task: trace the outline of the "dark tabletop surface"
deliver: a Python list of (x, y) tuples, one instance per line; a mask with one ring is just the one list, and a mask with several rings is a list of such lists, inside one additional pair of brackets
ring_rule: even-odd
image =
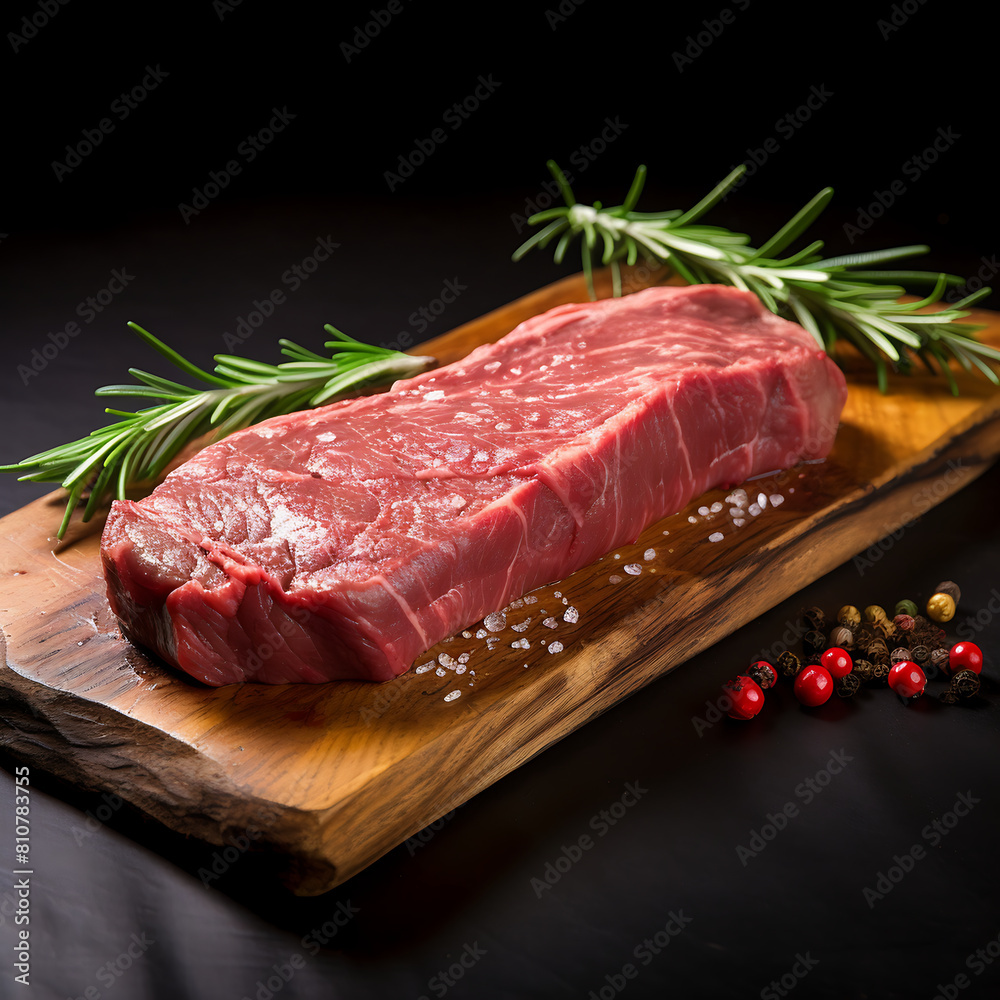
[[(747, 0), (650, 13), (595, 2), (480, 11), (396, 2), (342, 5), (331, 23), (294, 6), (206, 3), (182, 11), (53, 3), (22, 5), (5, 17), (11, 83), (0, 250), (0, 424), (4, 462), (78, 435), (100, 422), (93, 387), (125, 379), (128, 365), (166, 370), (124, 327), (133, 318), (205, 366), (251, 310), (276, 288), (289, 292), (274, 314), (234, 351), (273, 362), (279, 335), (317, 347), (324, 322), (376, 344), (429, 338), (576, 268), (540, 254), (513, 265), (508, 255), (527, 232), (521, 219), (547, 198), (544, 160), (552, 155), (574, 172), (581, 199), (619, 201), (638, 161), (651, 167), (647, 209), (689, 205), (741, 159), (754, 174), (711, 220), (762, 238), (826, 182), (838, 193), (818, 232), (834, 252), (929, 242), (929, 265), (971, 278), (996, 271), (997, 234), (987, 42), (996, 26), (936, 4), (884, 4), (796, 20)], [(1000, 882), (996, 848), (1000, 807), (1000, 642), (997, 514), (998, 466), (858, 562), (847, 563), (557, 744), (337, 889), (317, 898), (295, 898), (244, 857), (212, 879), (217, 847), (178, 836), (129, 809), (31, 769), (31, 986), (14, 982), (16, 876), (0, 874), (0, 997), (144, 999), (148, 998), (689, 997), (991, 997), (1000, 985)], [(808, 712), (780, 687), (753, 724), (718, 722), (709, 710), (723, 681), (782, 636), (802, 606), (924, 601), (943, 578), (963, 588), (951, 635), (974, 636), (984, 649), (983, 696), (964, 706), (941, 704), (942, 681), (911, 706), (884, 689)], [(0, 797), (8, 859), (12, 858), (15, 759), (2, 758)], [(0, 478), (0, 513), (10, 512), (48, 489)], [(323, 241), (339, 244), (298, 287), (282, 279)]]

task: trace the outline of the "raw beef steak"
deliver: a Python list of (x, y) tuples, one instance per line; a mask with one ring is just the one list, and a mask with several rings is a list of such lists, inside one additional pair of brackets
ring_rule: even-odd
[(387, 392), (268, 420), (207, 448), (171, 474), (146, 500), (114, 503), (101, 541), (110, 601), (128, 637), (210, 686), (248, 680), (275, 684), (353, 678), (385, 681), (407, 670), (422, 651), (535, 587), (564, 578), (710, 488), (828, 454), (846, 396), (845, 378), (805, 330), (766, 311), (755, 296), (730, 287), (652, 288), (620, 299), (556, 307), (452, 365), (397, 383)]

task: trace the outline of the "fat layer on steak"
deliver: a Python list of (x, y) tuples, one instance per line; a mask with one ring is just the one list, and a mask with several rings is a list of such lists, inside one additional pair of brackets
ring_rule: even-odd
[(314, 682), (351, 678), (385, 681), (407, 670), (421, 652), (535, 587), (566, 577), (710, 488), (828, 454), (846, 396), (844, 377), (806, 331), (767, 312), (755, 296), (728, 287), (704, 286), (648, 289), (621, 299), (559, 306), (520, 325), (499, 342), (479, 348), (459, 362), (396, 384), (387, 392), (268, 420), (208, 447), (169, 476), (146, 500), (114, 503), (101, 541), (109, 600), (127, 636), (206, 684)]

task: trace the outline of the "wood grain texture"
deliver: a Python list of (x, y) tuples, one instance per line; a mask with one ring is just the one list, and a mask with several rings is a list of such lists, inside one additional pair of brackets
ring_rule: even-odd
[[(74, 525), (62, 544), (52, 537), (64, 499), (56, 492), (0, 520), (0, 706), (2, 743), (17, 757), (90, 788), (112, 791), (175, 830), (221, 845), (248, 833), (256, 848), (272, 853), (292, 888), (305, 895), (327, 890), (601, 712), (929, 509), (983, 472), (1000, 454), (1000, 394), (983, 379), (961, 378), (963, 396), (951, 397), (941, 379), (893, 378), (889, 395), (880, 395), (871, 376), (861, 370), (849, 374), (850, 392), (834, 451), (827, 461), (772, 475), (750, 485), (753, 491), (784, 498), (736, 528), (727, 508), (707, 519), (696, 511), (726, 497), (717, 489), (646, 530), (637, 542), (530, 596), (535, 601), (507, 611), (505, 627), (493, 633), (476, 624), (418, 659), (418, 669), (384, 685), (345, 681), (326, 685), (201, 687), (123, 640), (106, 602), (99, 558), (100, 522)], [(574, 275), (419, 347), (447, 363), (552, 305), (586, 298), (581, 278)], [(1000, 316), (983, 312), (984, 340), (1000, 343)], [(565, 620), (571, 606), (580, 620)], [(552, 653), (544, 643), (563, 643)]]

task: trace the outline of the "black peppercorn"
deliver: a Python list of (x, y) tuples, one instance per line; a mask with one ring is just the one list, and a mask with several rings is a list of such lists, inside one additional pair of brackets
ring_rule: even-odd
[(930, 661), (930, 651), (927, 646), (920, 644), (911, 647), (911, 659), (922, 667), (927, 665)]
[(873, 664), (869, 661), (865, 659), (855, 659), (851, 676), (857, 676), (860, 682), (867, 682), (873, 679)]
[(828, 623), (824, 612), (818, 607), (813, 607), (805, 608), (801, 613), (802, 619), (808, 627), (812, 630), (825, 633), (827, 631)]
[(873, 680), (879, 683), (886, 683), (887, 681), (889, 670), (888, 662), (874, 662), (872, 672)]
[(789, 679), (794, 677), (799, 673), (802, 668), (802, 663), (799, 657), (788, 649), (779, 654), (776, 660), (776, 665), (782, 676)]
[(861, 687), (861, 679), (852, 671), (836, 681), (835, 689), (838, 696), (845, 699), (853, 697)]
[(941, 695), (941, 701), (948, 704), (954, 704), (960, 699), (971, 698), (979, 692), (980, 684), (979, 676), (973, 671), (967, 669), (956, 672), (952, 678), (948, 690)]
[(810, 656), (823, 652), (827, 647), (827, 638), (823, 633), (817, 630), (811, 630), (803, 636), (803, 645), (805, 653)]

